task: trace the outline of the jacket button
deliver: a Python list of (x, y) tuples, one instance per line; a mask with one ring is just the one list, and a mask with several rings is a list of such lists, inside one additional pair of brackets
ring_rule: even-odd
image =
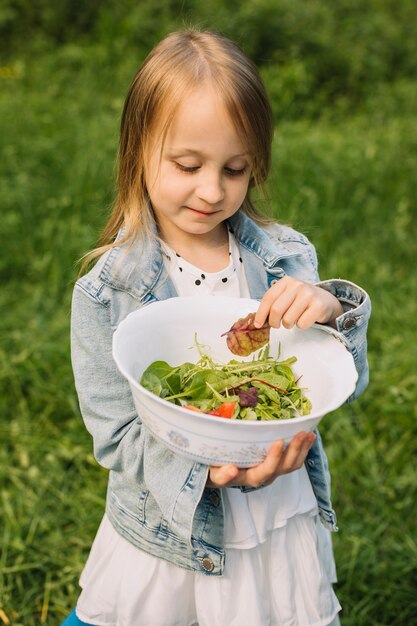
[(220, 496), (216, 491), (212, 491), (210, 497), (211, 502), (214, 507), (218, 507), (220, 503)]
[(204, 569), (209, 572), (213, 571), (215, 566), (213, 561), (209, 558), (208, 557), (204, 557), (201, 562)]
[(356, 325), (356, 319), (353, 317), (348, 317), (343, 321), (342, 326), (344, 330), (348, 330), (352, 328)]

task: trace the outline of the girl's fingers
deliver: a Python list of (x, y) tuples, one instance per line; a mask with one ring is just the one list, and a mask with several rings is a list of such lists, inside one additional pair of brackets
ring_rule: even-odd
[[(308, 310), (308, 302), (303, 298), (298, 299), (294, 299), (292, 303), (288, 308), (283, 314), (281, 318), (281, 323), (285, 328), (289, 329), (296, 325), (298, 326), (300, 317), (305, 314)], [(276, 324), (271, 324), (274, 326)]]
[(313, 306), (304, 310), (298, 318), (296, 323), (298, 328), (302, 329), (306, 329), (313, 325), (318, 320), (319, 316), (319, 311), (317, 306)]
[(239, 469), (235, 466), (231, 465), (210, 468), (209, 477), (207, 482), (207, 486), (215, 486), (219, 487), (238, 486), (258, 487), (268, 482), (274, 480), (284, 449), (284, 442), (281, 439), (272, 445), (265, 460), (260, 464), (254, 467), (247, 469)]
[(313, 294), (312, 286), (308, 285), (291, 277), (284, 277), (277, 283), (267, 291), (262, 299), (254, 320), (255, 326), (262, 326), (267, 319), (271, 326), (278, 328), (282, 323), (286, 328), (290, 328), (296, 324), (299, 318), (310, 305)]
[(301, 467), (306, 457), (309, 450), (313, 444), (316, 438), (315, 434), (311, 432), (300, 432), (292, 439), (285, 452), (285, 457), (283, 460), (282, 469), (285, 474)]
[(280, 298), (274, 301), (271, 307), (269, 314), (269, 322), (272, 327), (279, 328), (281, 324), (284, 324), (284, 321), (291, 323), (287, 318), (294, 305), (297, 306), (296, 299), (296, 294), (293, 289), (289, 289), (281, 294)]
[(267, 456), (263, 462), (257, 466), (246, 470), (245, 484), (252, 487), (258, 487), (271, 484), (280, 473), (280, 467), (284, 452), (285, 445), (283, 440), (278, 440), (272, 444)]
[(260, 464), (254, 467), (247, 469), (239, 469), (233, 465), (229, 465), (218, 467), (211, 467), (209, 473), (209, 477), (207, 481), (207, 487), (214, 487), (245, 486), (257, 488), (261, 486), (270, 484), (279, 476), (290, 472), (300, 468), (304, 462), (309, 449), (310, 449), (316, 438), (315, 433), (301, 432), (294, 437), (286, 448), (283, 440), (279, 440), (273, 443), (264, 461)]
[(278, 440), (272, 444), (267, 456), (261, 464), (253, 468), (247, 469), (248, 477), (251, 481), (253, 486), (257, 487), (273, 481), (277, 476), (284, 451), (285, 444), (283, 440)]
[(285, 289), (285, 279), (282, 279), (272, 287), (264, 294), (254, 318), (254, 325), (257, 327), (261, 327), (268, 320), (271, 308), (273, 304), (281, 295)]
[(236, 466), (232, 465), (227, 465), (219, 467), (211, 467), (209, 471), (209, 477), (207, 481), (207, 486), (212, 487), (224, 487), (228, 486), (235, 481), (239, 474), (239, 470)]

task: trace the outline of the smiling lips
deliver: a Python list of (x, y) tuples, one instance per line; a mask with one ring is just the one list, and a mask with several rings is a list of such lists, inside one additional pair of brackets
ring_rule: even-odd
[(218, 210), (208, 212), (195, 209), (191, 207), (185, 207), (194, 213), (202, 216), (209, 217), (219, 212)]

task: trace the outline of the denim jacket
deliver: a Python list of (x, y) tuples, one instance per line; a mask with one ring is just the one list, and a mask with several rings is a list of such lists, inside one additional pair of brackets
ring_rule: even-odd
[[(106, 506), (106, 512), (116, 531), (140, 549), (184, 568), (212, 575), (222, 575), (224, 566), (223, 527), (224, 517), (221, 489), (206, 488), (209, 467), (175, 454), (152, 436), (136, 412), (128, 383), (120, 374), (112, 358), (112, 336), (119, 323), (131, 312), (143, 306), (177, 295), (165, 268), (158, 240), (154, 236), (136, 240), (133, 244), (116, 247), (104, 254), (93, 268), (76, 282), (73, 296), (71, 332), (73, 369), (81, 411), (86, 427), (93, 437), (95, 457), (101, 465), (110, 470)], [(306, 282), (318, 284), (332, 293), (341, 301), (345, 312), (336, 320), (337, 330), (323, 326), (337, 336), (352, 353), (359, 376), (355, 392), (350, 399), (360, 394), (367, 385), (366, 332), (370, 311), (369, 296), (353, 283), (339, 279), (319, 282), (315, 249), (305, 237), (289, 227), (276, 224), (261, 228), (239, 210), (229, 221), (240, 248), (251, 296), (259, 300), (273, 283), (288, 274)], [(336, 519), (330, 500), (330, 479), (326, 457), (318, 431), (317, 438), (306, 459), (306, 466), (318, 504), (321, 521), (331, 530), (337, 530)]]

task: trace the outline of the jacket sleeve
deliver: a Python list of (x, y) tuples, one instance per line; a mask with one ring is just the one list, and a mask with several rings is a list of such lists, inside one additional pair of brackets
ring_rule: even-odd
[(112, 357), (112, 331), (109, 307), (94, 299), (77, 285), (73, 293), (71, 327), (71, 353), (74, 376), (81, 412), (87, 429), (93, 437), (95, 457), (103, 467), (126, 475), (126, 479), (145, 484), (158, 504), (164, 518), (176, 534), (190, 541), (194, 512), (204, 490), (208, 471), (207, 467), (176, 455), (152, 436), (137, 414), (128, 382), (119, 372)]

